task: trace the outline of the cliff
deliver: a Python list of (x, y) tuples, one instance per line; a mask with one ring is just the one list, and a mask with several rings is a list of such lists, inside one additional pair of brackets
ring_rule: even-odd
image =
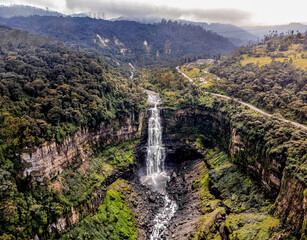
[[(67, 136), (63, 143), (59, 144), (55, 142), (45, 142), (41, 147), (36, 147), (36, 151), (30, 154), (26, 153), (22, 153), (21, 157), (26, 163), (26, 167), (24, 171), (24, 175), (33, 175), (38, 181), (42, 181), (44, 177), (48, 177), (51, 179), (58, 175), (69, 166), (78, 165), (87, 160), (92, 153), (90, 146), (90, 144), (108, 144), (125, 140), (134, 137), (140, 137), (143, 123), (144, 113), (141, 113), (136, 120), (134, 114), (126, 118), (121, 123), (117, 120), (112, 125), (110, 124), (101, 123), (98, 131), (89, 131), (89, 129), (80, 129), (72, 136)], [(118, 130), (113, 126), (120, 126)], [(132, 124), (137, 120), (137, 125)]]
[[(237, 165), (241, 166), (242, 171), (253, 177), (255, 182), (260, 183), (267, 194), (275, 203), (271, 210), (274, 215), (282, 220), (283, 225), (297, 233), (304, 232), (307, 217), (306, 194), (306, 185), (303, 179), (290, 172), (285, 166), (290, 162), (287, 151), (293, 149), (292, 142), (293, 135), (299, 135), (293, 130), (292, 135), (288, 132), (286, 136), (283, 136), (280, 129), (268, 119), (262, 119), (263, 123), (257, 122), (258, 119), (253, 119), (252, 124), (246, 124), (244, 121), (249, 118), (241, 118), (226, 111), (217, 110), (216, 108), (205, 108), (201, 106), (194, 109), (190, 108), (175, 110), (166, 110), (164, 115), (165, 117), (165, 131), (167, 135), (175, 136), (183, 142), (192, 137), (196, 138), (201, 137), (203, 142), (208, 146), (218, 146), (227, 151)], [(280, 141), (280, 145), (274, 149), (270, 137), (272, 134), (274, 141)], [(305, 136), (303, 132), (299, 134)], [(282, 140), (278, 139), (280, 135)]]

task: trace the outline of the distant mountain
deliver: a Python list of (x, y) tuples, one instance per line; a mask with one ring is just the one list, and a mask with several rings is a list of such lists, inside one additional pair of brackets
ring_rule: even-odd
[(229, 39), (234, 45), (239, 46), (245, 45), (251, 42), (253, 42), (253, 43), (257, 41), (257, 36), (256, 36), (241, 28), (231, 24), (227, 24), (213, 23), (209, 24), (204, 22), (190, 22), (180, 21), (182, 22), (189, 23), (193, 25), (198, 25), (204, 28), (204, 29), (213, 31), (220, 35)]
[(307, 26), (306, 24), (298, 23), (292, 23), (287, 25), (282, 25), (264, 26), (244, 27), (244, 29), (250, 33), (255, 35), (260, 38), (261, 38), (265, 35), (267, 35), (271, 33), (269, 32), (276, 31), (279, 33), (281, 33), (288, 34), (292, 32), (290, 31), (294, 31), (294, 33), (298, 32), (305, 33), (307, 30)]
[[(204, 22), (196, 22), (181, 20), (173, 20), (179, 22), (177, 23), (189, 24), (197, 26), (200, 26), (207, 30), (209, 30), (215, 32), (220, 35), (229, 39), (234, 45), (239, 46), (245, 45), (251, 42), (253, 42), (253, 43), (257, 41), (257, 36), (256, 36), (251, 33), (250, 33), (244, 29), (231, 24), (227, 24), (213, 23), (209, 24)], [(147, 18), (146, 17), (142, 18), (126, 17), (123, 16), (118, 18), (112, 19), (114, 21), (119, 20), (123, 20), (134, 21), (142, 23), (157, 23), (161, 22), (162, 18), (155, 17)]]
[(173, 61), (186, 55), (198, 57), (210, 56), (220, 54), (226, 54), (231, 52), (235, 47), (229, 40), (210, 31), (206, 31), (202, 27), (183, 24), (170, 21), (163, 21), (158, 24), (143, 24), (132, 21), (110, 21), (98, 19), (70, 17), (32, 16), (30, 17), (15, 17), (7, 19), (5, 18), (0, 19), (0, 23), (24, 30), (28, 30), (33, 33), (37, 33), (52, 36), (63, 41), (70, 46), (76, 48), (80, 48), (97, 52), (102, 54), (107, 57), (121, 61), (135, 63), (144, 65), (167, 62)]
[[(243, 29), (231, 24), (226, 24), (214, 23), (210, 24), (203, 22), (195, 22), (180, 20), (175, 20), (180, 23), (189, 24), (202, 27), (207, 30), (213, 31), (224, 37), (228, 38), (234, 45), (239, 46), (245, 45), (250, 42), (257, 42), (257, 37)], [(47, 9), (43, 9), (29, 6), (19, 5), (13, 5), (9, 6), (0, 6), (0, 17), (7, 18), (13, 17), (22, 16), (26, 17), (35, 15), (42, 16), (69, 16), (58, 12), (50, 11)], [(145, 17), (143, 18), (127, 17), (123, 16), (121, 17), (110, 20), (113, 21), (135, 21), (141, 23), (147, 24), (151, 24), (160, 23), (163, 19), (159, 17), (153, 17), (149, 18)], [(105, 19), (105, 14), (102, 12), (84, 12), (68, 15), (74, 17), (88, 17), (96, 19)]]
[(34, 15), (45, 16), (63, 16), (63, 14), (54, 11), (50, 11), (47, 9), (38, 8), (29, 6), (21, 5), (1, 6), (0, 4), (0, 17), (5, 18), (15, 17), (19, 16), (23, 16), (25, 17)]

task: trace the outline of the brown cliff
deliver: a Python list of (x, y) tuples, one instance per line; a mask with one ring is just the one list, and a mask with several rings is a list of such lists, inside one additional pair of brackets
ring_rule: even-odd
[[(36, 147), (36, 151), (31, 154), (26, 153), (22, 153), (21, 157), (25, 161), (27, 166), (24, 171), (24, 175), (33, 175), (38, 181), (42, 181), (43, 177), (48, 177), (51, 179), (59, 174), (69, 166), (75, 164), (79, 165), (83, 162), (87, 160), (92, 153), (90, 146), (91, 143), (95, 144), (99, 143), (105, 144), (109, 144), (113, 142), (117, 142), (134, 137), (140, 137), (143, 123), (144, 113), (140, 113), (138, 119), (133, 115), (124, 119), (121, 123), (117, 122), (113, 126), (110, 124), (101, 123), (99, 131), (89, 131), (89, 129), (80, 129), (72, 136), (67, 136), (63, 143), (59, 144), (55, 142), (46, 142), (40, 147)], [(133, 126), (134, 121), (137, 120), (138, 124)], [(119, 129), (115, 129), (115, 125), (120, 126)]]
[(244, 131), (254, 126), (239, 129), (235, 122), (229, 114), (220, 112), (215, 109), (193, 109), (189, 108), (175, 111), (171, 110), (165, 110), (165, 132), (170, 135), (176, 136), (182, 140), (189, 139), (189, 137), (194, 135), (195, 137), (202, 136), (204, 142), (209, 145), (218, 145), (229, 153), (232, 157), (234, 162), (241, 166), (243, 170), (253, 177), (256, 182), (261, 182), (266, 189), (267, 194), (271, 196), (272, 199), (275, 203), (272, 209), (272, 213), (281, 219), (284, 226), (291, 229), (298, 234), (306, 232), (307, 216), (307, 194), (306, 185), (304, 181), (297, 178), (285, 168), (287, 160), (287, 155), (283, 152), (279, 154), (270, 155), (262, 149), (258, 149), (256, 141), (265, 143), (265, 139), (261, 138), (257, 139), (251, 139), (249, 133)]

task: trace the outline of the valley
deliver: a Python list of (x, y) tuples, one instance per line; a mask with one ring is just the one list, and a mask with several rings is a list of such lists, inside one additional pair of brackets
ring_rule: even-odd
[(27, 239), (117, 239), (165, 240), (206, 239), (224, 240), (235, 239), (306, 239), (307, 211), (307, 157), (306, 96), (307, 78), (305, 64), (307, 34), (272, 35), (260, 42), (238, 48), (228, 39), (196, 25), (164, 20), (155, 24), (146, 24), (130, 21), (113, 21), (89, 18), (56, 16), (17, 16), (10, 18), (1, 18), (0, 37), (0, 240)]

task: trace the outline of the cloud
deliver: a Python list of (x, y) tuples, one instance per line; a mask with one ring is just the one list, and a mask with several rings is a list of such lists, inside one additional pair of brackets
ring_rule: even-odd
[(59, 8), (63, 8), (64, 5), (62, 0), (52, 0), (54, 1), (46, 0), (0, 0), (0, 5), (13, 5), (11, 4), (22, 5), (34, 6), (36, 7), (45, 8), (47, 7), (55, 10), (59, 10)]
[(181, 8), (166, 6), (161, 6), (146, 3), (132, 2), (128, 2), (121, 0), (107, 0), (103, 1), (97, 0), (66, 0), (66, 4), (67, 8), (73, 11), (79, 11), (102, 12), (105, 16), (109, 18), (122, 16), (129, 17), (137, 18), (152, 17), (159, 17), (169, 19), (184, 19), (196, 21), (213, 22), (225, 23), (240, 24), (244, 23), (245, 24), (250, 21), (252, 14), (246, 11), (235, 9), (200, 9), (202, 8), (186, 9)]

